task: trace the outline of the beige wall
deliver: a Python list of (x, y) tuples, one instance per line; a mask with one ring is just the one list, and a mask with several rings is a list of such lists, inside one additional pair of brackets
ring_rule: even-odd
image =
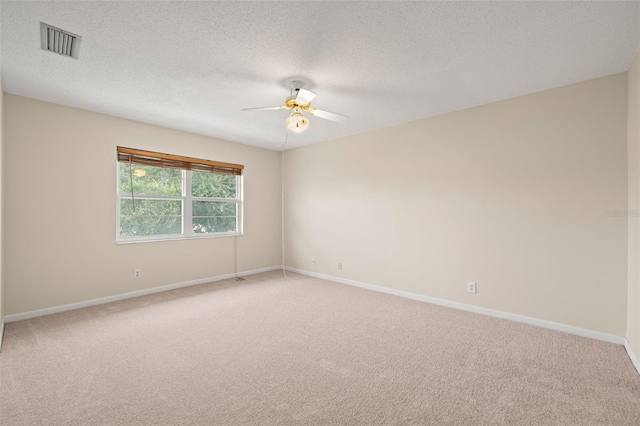
[[(165, 285), (234, 273), (234, 241), (233, 237), (115, 245), (116, 146), (119, 145), (241, 164), (245, 165), (244, 236), (238, 238), (238, 271), (244, 271), (281, 265), (280, 201), (281, 197), (280, 153), (237, 144), (12, 95), (5, 94), (4, 185), (4, 265), (5, 315), (29, 311)], [(133, 279), (134, 268), (142, 269), (142, 279)]]
[[(627, 209), (627, 77), (624, 73), (289, 151), (285, 155), (285, 265), (306, 270), (617, 335), (624, 336), (626, 324), (627, 270), (627, 217), (606, 217), (605, 210)], [(473, 295), (466, 292), (466, 281), (477, 281), (479, 294)], [(310, 264), (310, 256), (317, 256), (317, 264)], [(343, 271), (338, 271), (337, 262), (343, 262)]]
[[(637, 354), (640, 350), (640, 288), (637, 277), (637, 245), (629, 238), (629, 279), (627, 283), (627, 233), (638, 236), (636, 220), (606, 216), (605, 211), (637, 209), (640, 161), (633, 162), (632, 148), (638, 146), (638, 57), (629, 73), (629, 140), (627, 136), (627, 74), (621, 74), (285, 152), (286, 264), (297, 268), (604, 332), (627, 336)], [(233, 238), (115, 245), (115, 145), (121, 145), (245, 164), (245, 235), (238, 239), (240, 271), (280, 265), (280, 153), (5, 94), (3, 151), (4, 197), (4, 255), (2, 315), (11, 314), (234, 272)], [(466, 281), (478, 281), (477, 295), (466, 294)], [(629, 146), (629, 195), (627, 191), (627, 141)], [(143, 278), (133, 279), (134, 268), (142, 268)], [(315, 266), (309, 262), (311, 256), (318, 257)], [(637, 278), (632, 277), (633, 260)]]
[[(2, 252), (3, 240), (2, 227), (3, 229), (2, 214), (5, 204), (3, 198), (3, 173), (2, 162), (3, 145), (4, 117), (3, 113), (4, 93), (2, 90), (2, 83), (0, 79), (0, 325), (4, 317), (4, 301), (3, 292), (4, 294), (3, 283)], [(0, 330), (0, 337), (3, 333), (3, 330)], [(0, 347), (2, 346), (2, 342), (0, 339)]]
[(640, 210), (640, 53), (638, 53), (628, 73), (628, 189), (629, 210), (628, 227), (628, 284), (627, 307), (627, 332), (626, 336), (635, 355), (640, 357), (640, 219), (637, 215)]

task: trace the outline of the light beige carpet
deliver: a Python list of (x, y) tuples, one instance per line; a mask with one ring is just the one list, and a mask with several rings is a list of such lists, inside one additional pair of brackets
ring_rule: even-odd
[(0, 421), (1, 425), (359, 425), (382, 424), (457, 425), (640, 425), (640, 380), (622, 346), (597, 341), (310, 278), (286, 280), (280, 271), (250, 276), (244, 281), (228, 280), (7, 324), (1, 356)]

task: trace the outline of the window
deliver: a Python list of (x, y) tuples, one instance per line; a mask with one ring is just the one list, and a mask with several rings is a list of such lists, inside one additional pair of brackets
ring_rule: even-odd
[(244, 166), (118, 147), (117, 235), (117, 242), (241, 235), (242, 221), (241, 173)]

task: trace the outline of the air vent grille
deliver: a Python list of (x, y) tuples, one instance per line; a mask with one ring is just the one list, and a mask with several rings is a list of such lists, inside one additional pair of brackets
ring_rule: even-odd
[(60, 55), (77, 59), (78, 50), (81, 37), (66, 31), (41, 22), (41, 48), (46, 51), (52, 52)]

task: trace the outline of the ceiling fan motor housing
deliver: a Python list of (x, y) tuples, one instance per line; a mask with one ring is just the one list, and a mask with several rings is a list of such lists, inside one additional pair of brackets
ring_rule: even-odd
[(308, 110), (309, 106), (310, 106), (310, 102), (303, 104), (298, 103), (297, 98), (297, 92), (296, 95), (288, 97), (286, 100), (285, 104), (287, 108), (292, 109), (299, 108), (303, 110)]

